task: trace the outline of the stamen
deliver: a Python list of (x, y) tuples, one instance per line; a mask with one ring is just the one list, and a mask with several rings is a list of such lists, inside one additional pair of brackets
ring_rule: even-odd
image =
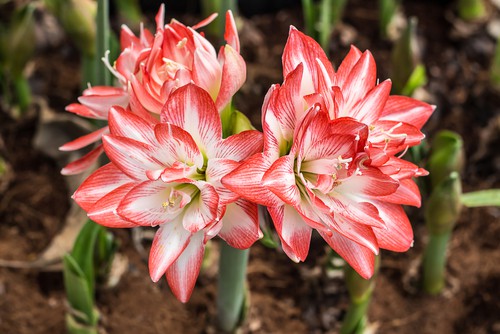
[(185, 36), (183, 39), (178, 42), (176, 46), (178, 47), (176, 48), (183, 48), (187, 43), (187, 39)]
[(112, 66), (111, 65), (109, 61), (109, 56), (110, 52), (108, 49), (105, 53), (105, 56), (101, 58), (104, 64), (108, 69), (120, 82), (125, 83), (127, 82), (126, 78), (121, 74)]
[(409, 146), (407, 145), (404, 150), (401, 154), (396, 157), (398, 158), (402, 158), (407, 152), (409, 148)]

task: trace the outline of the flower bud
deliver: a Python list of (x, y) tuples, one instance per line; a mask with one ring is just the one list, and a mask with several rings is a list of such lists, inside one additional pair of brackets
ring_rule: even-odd
[(93, 56), (95, 52), (96, 24), (96, 15), (97, 5), (95, 1), (89, 0), (44, 0), (47, 6), (58, 19), (66, 32), (81, 52), (89, 56)]
[(4, 31), (3, 28), (0, 34), (0, 62), (6, 71), (10, 72), (13, 77), (20, 77), (26, 64), (32, 56), (35, 50), (35, 25), (33, 15), (35, 7), (31, 4), (29, 4), (15, 11), (9, 24)]
[(237, 110), (234, 110), (232, 117), (232, 133), (235, 134), (245, 131), (250, 130), (255, 130), (247, 116)]
[(426, 208), (425, 215), (428, 230), (432, 235), (437, 235), (451, 232), (460, 214), (462, 206), (461, 199), (461, 183), (459, 175), (457, 172), (451, 172), (447, 178), (443, 180), (434, 188), (430, 197)]
[(406, 28), (394, 46), (391, 58), (393, 69), (391, 77), (394, 91), (398, 94), (401, 94), (411, 96), (416, 89), (426, 84), (427, 78), (425, 72), (425, 68), (421, 62), (421, 52), (417, 37), (417, 19), (413, 17), (408, 20)]
[(463, 141), (460, 135), (454, 132), (447, 130), (443, 130), (438, 133), (434, 139), (432, 144), (430, 157), (426, 167), (429, 170), (432, 187), (435, 187), (452, 172), (456, 172), (460, 173), (462, 171), (464, 164), (464, 156)]

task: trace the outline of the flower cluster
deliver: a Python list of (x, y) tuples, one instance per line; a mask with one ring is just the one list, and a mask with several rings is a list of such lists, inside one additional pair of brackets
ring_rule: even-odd
[(94, 222), (111, 227), (158, 226), (151, 250), (149, 265), (151, 278), (157, 282), (165, 273), (172, 291), (183, 303), (189, 299), (199, 272), (206, 242), (217, 235), (234, 248), (246, 249), (262, 236), (257, 217), (257, 204), (267, 206), (286, 253), (293, 261), (303, 261), (308, 254), (312, 230), (317, 230), (327, 243), (364, 277), (371, 277), (374, 269), (374, 256), (382, 249), (405, 252), (413, 241), (412, 229), (400, 204), (420, 206), (420, 194), (412, 178), (425, 175), (426, 171), (396, 155), (419, 143), (424, 137), (420, 130), (433, 111), (433, 106), (410, 98), (390, 95), (391, 81), (377, 83), (375, 63), (369, 51), (363, 53), (353, 47), (336, 72), (318, 44), (292, 27), (283, 56), (284, 84), (272, 86), (264, 100), (262, 120), (263, 132), (248, 130), (223, 139), (220, 113), (245, 81), (245, 64), (239, 53), (239, 41), (231, 12), (226, 15), (226, 44), (217, 54), (211, 44), (195, 30), (211, 22), (212, 16), (191, 28), (174, 21), (164, 25), (162, 6), (156, 18), (157, 28), (154, 36), (143, 28), (138, 38), (124, 26), (121, 36), (122, 51), (114, 66), (108, 65), (120, 83), (121, 87), (91, 87), (67, 110), (83, 116), (108, 121), (108, 126), (65, 145), (61, 149), (73, 150), (102, 140), (102, 144), (81, 159), (67, 166), (62, 173), (71, 174), (85, 170), (104, 151), (111, 162), (95, 171), (72, 196)]
[(222, 179), (222, 183), (228, 188), (251, 201), (267, 206), (281, 240), (283, 249), (291, 259), (297, 262), (304, 261), (308, 253), (313, 229), (363, 277), (368, 278), (374, 273), (374, 258), (380, 248), (395, 251), (405, 251), (411, 246), (413, 239), (411, 226), (400, 204), (420, 206), (419, 190), (412, 178), (427, 174), (425, 170), (394, 155), (419, 143), (425, 136), (419, 131), (433, 111), (433, 107), (408, 97), (390, 96), (391, 83), (389, 79), (377, 85), (375, 61), (369, 51), (363, 53), (353, 47), (336, 72), (321, 48), (314, 40), (291, 27), (283, 58), (284, 84), (272, 86), (265, 99), (262, 118), (264, 137), (264, 151), (252, 156), (236, 169)]

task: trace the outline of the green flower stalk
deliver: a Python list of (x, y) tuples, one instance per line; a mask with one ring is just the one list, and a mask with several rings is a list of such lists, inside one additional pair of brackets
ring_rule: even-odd
[(458, 0), (458, 13), (460, 17), (464, 20), (468, 21), (472, 21), (479, 20), (487, 16), (485, 5), (483, 0)]
[(27, 79), (24, 75), (24, 68), (33, 55), (35, 50), (35, 27), (33, 14), (35, 9), (34, 5), (29, 4), (20, 8), (16, 9), (8, 25), (0, 24), (0, 55), (0, 67), (4, 96), (5, 102), (10, 105), (15, 103), (22, 112), (26, 110), (31, 102), (31, 91)]
[[(219, 260), (219, 269), (217, 303), (217, 324), (219, 328), (225, 332), (234, 332), (239, 325), (244, 321), (245, 316), (248, 305), (247, 301), (248, 289), (246, 279), (246, 275), (249, 253), (249, 249), (236, 249), (221, 241), (220, 257)], [(224, 138), (243, 131), (255, 129), (248, 118), (241, 112), (233, 108), (230, 102), (221, 114), (223, 134)]]
[(378, 272), (380, 264), (380, 256), (376, 257), (374, 276), (367, 280), (361, 277), (352, 267), (347, 264), (344, 267), (344, 274), (346, 283), (350, 298), (351, 303), (343, 321), (340, 331), (341, 334), (352, 334), (363, 333), (368, 322), (367, 317), (367, 312), (375, 286), (376, 276)]
[(241, 250), (233, 248), (222, 241), (220, 251), (217, 305), (217, 323), (219, 328), (226, 332), (232, 332), (240, 325), (244, 318), (246, 308), (247, 292), (246, 273), (249, 254), (249, 249)]
[(347, 0), (322, 0), (316, 3), (312, 0), (302, 0), (302, 4), (305, 24), (307, 34), (319, 42), (324, 51), (328, 53), (330, 39), (334, 29), (341, 19), (343, 14), (344, 9), (347, 3)]
[(456, 172), (452, 172), (434, 188), (430, 197), (425, 211), (426, 225), (429, 232), (429, 241), (424, 253), (423, 266), (423, 287), (426, 292), (432, 294), (437, 294), (441, 292), (445, 284), (446, 253), (448, 242), (454, 227), (460, 215), (462, 206), (461, 197), (461, 183), (459, 174)]
[(409, 20), (406, 28), (394, 46), (391, 57), (392, 65), (392, 77), (393, 91), (397, 94), (409, 96), (412, 96), (416, 89), (423, 86), (427, 83), (427, 78), (425, 68), (421, 61), (420, 48), (418, 44), (417, 33), (417, 19), (413, 17), (409, 19)]

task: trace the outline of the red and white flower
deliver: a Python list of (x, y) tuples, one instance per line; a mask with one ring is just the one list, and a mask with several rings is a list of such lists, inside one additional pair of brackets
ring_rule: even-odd
[(316, 229), (329, 245), (348, 261), (353, 268), (366, 279), (374, 273), (374, 256), (380, 248), (404, 252), (411, 246), (413, 235), (410, 224), (400, 204), (420, 206), (420, 193), (411, 177), (425, 175), (426, 171), (413, 164), (398, 158), (395, 154), (419, 143), (424, 137), (420, 129), (432, 112), (432, 106), (407, 97), (390, 96), (390, 80), (376, 85), (376, 68), (371, 54), (367, 51), (363, 54), (353, 47), (336, 72), (317, 43), (292, 27), (283, 57), (284, 82), (282, 86), (274, 85), (267, 94), (263, 109), (264, 151), (249, 158), (240, 166), (221, 180), (224, 185), (245, 198), (268, 207), (285, 252), (294, 261), (303, 261), (308, 253), (312, 229)]
[(97, 170), (78, 188), (73, 197), (93, 221), (105, 226), (114, 227), (159, 226), (152, 245), (149, 261), (150, 274), (153, 281), (158, 281), (164, 273), (172, 290), (179, 300), (186, 302), (190, 297), (201, 265), (205, 243), (217, 234), (233, 247), (243, 249), (250, 247), (261, 235), (257, 219), (257, 206), (229, 190), (221, 184), (221, 178), (238, 166), (249, 156), (262, 150), (262, 134), (257, 131), (247, 131), (222, 139), (222, 130), (220, 118), (214, 102), (207, 92), (191, 83), (173, 92), (161, 111), (161, 121), (148, 121), (119, 107), (111, 107), (109, 117), (110, 134), (103, 136), (104, 149), (111, 162)]
[[(220, 49), (218, 56), (212, 45), (196, 30), (210, 23), (215, 18), (215, 14), (192, 27), (188, 27), (173, 19), (169, 24), (164, 25), (164, 5), (162, 5), (156, 17), (157, 30), (154, 36), (146, 29), (142, 28), (138, 38), (126, 26), (122, 27), (120, 41), (122, 50), (114, 65), (110, 66), (107, 53), (104, 62), (120, 83), (120, 87), (97, 86), (86, 89), (76, 103), (70, 104), (65, 110), (85, 117), (107, 121), (110, 107), (116, 105), (127, 109), (146, 119), (158, 117), (169, 94), (177, 88), (192, 82), (208, 91), (215, 102), (219, 111), (226, 107), (235, 93), (244, 83), (246, 76), (246, 65), (239, 52), (239, 41), (233, 16), (229, 10), (226, 15), (226, 24), (225, 39), (229, 43)], [(95, 162), (103, 150), (102, 145), (98, 145), (90, 153), (66, 166), (61, 172), (66, 175), (81, 173)], [(100, 141), (102, 135), (109, 132), (106, 127), (59, 147), (61, 150), (68, 151), (76, 150)]]

